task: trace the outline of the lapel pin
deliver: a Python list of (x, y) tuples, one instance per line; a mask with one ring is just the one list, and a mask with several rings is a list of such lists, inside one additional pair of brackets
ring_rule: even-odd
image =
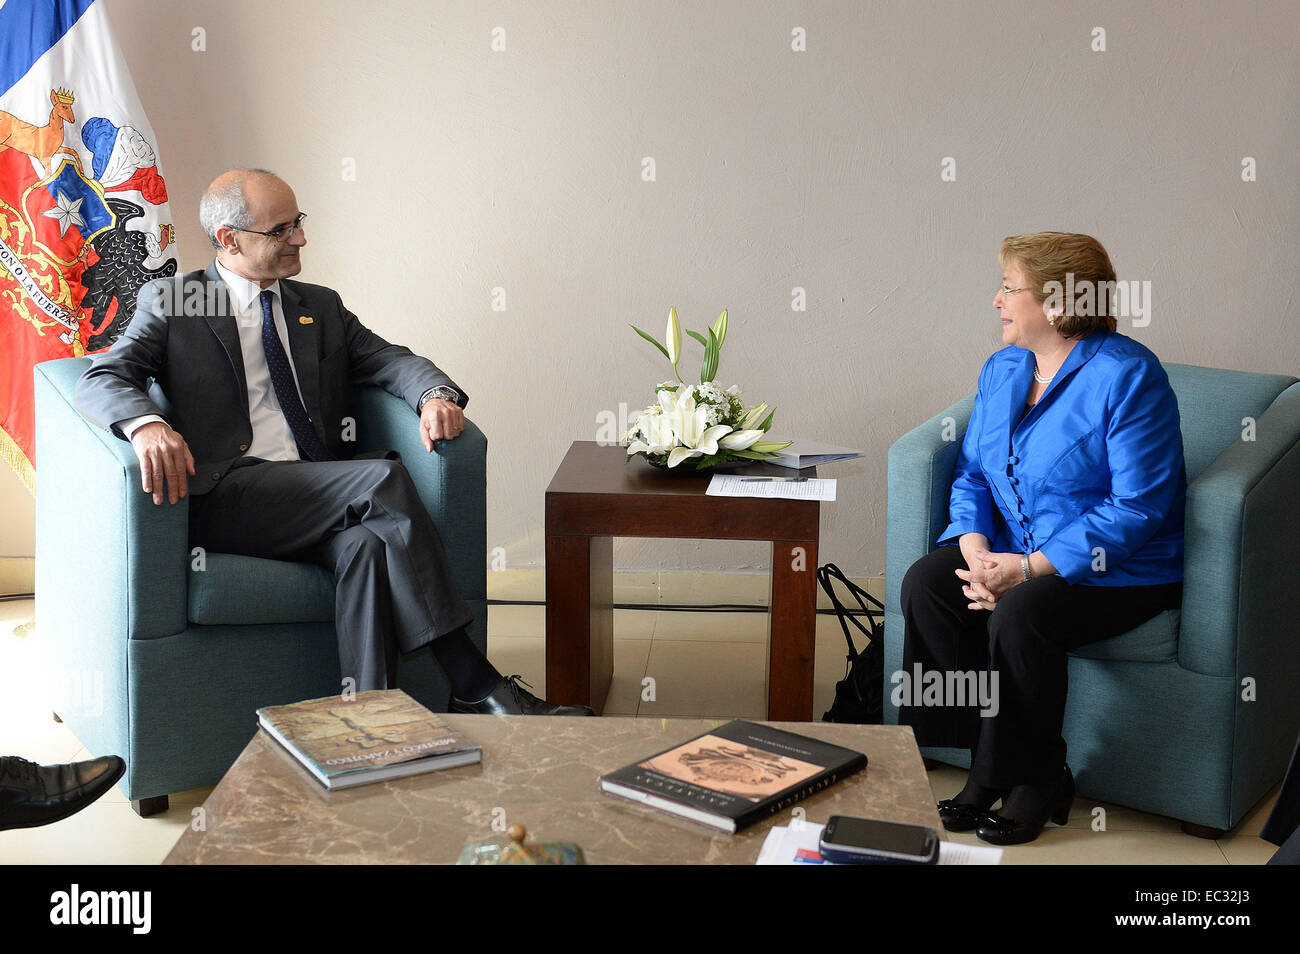
[(314, 319), (310, 316), (303, 315), (299, 317), (299, 323), (303, 325), (307, 325), (312, 324)]

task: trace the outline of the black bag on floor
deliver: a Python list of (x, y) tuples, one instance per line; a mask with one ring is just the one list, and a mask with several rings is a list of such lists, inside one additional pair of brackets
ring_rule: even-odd
[[(846, 677), (836, 684), (835, 698), (830, 709), (822, 717), (822, 721), (843, 723), (882, 724), (883, 717), (883, 604), (846, 578), (836, 565), (828, 564), (817, 570), (818, 582), (831, 601), (848, 645)], [(857, 602), (860, 611), (847, 610), (837, 595), (834, 584), (837, 579)], [(850, 622), (867, 640), (864, 650), (858, 652), (849, 631)]]

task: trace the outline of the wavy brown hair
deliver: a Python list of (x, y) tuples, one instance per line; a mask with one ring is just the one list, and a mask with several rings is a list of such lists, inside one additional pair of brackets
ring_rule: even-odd
[[(1052, 282), (1059, 283), (1063, 313), (1054, 327), (1067, 339), (1087, 336), (1097, 330), (1115, 332), (1117, 321), (1110, 313), (1110, 301), (1116, 279), (1115, 271), (1103, 246), (1093, 237), (1077, 233), (1041, 232), (1003, 238), (998, 259), (1003, 268), (1013, 261), (1025, 271), (1026, 285), (1040, 303), (1045, 302), (1054, 289), (1048, 288)], [(1087, 287), (1092, 288), (1092, 308), (1078, 309), (1076, 305)], [(1067, 297), (1067, 275), (1072, 275), (1074, 294)], [(1085, 309), (1092, 314), (1079, 314)]]

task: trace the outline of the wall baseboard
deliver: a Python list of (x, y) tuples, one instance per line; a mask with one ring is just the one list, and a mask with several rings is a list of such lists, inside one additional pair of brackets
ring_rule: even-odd
[[(615, 571), (614, 575), (614, 598), (616, 603), (655, 605), (690, 605), (733, 604), (767, 606), (769, 597), (769, 575), (765, 573), (743, 573), (735, 572), (703, 573), (691, 571)], [(545, 598), (545, 570), (540, 568), (489, 570), (487, 578), (487, 595), (490, 600), (509, 602), (543, 602)], [(850, 578), (878, 599), (883, 599), (884, 578)], [(818, 609), (831, 609), (830, 602), (819, 588)]]
[(34, 592), (35, 557), (8, 557), (0, 556), (0, 596), (29, 594)]

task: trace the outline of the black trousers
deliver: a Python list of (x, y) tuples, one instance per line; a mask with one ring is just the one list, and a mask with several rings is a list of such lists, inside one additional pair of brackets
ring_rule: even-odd
[[(919, 662), (922, 672), (997, 673), (995, 706), (988, 706), (991, 716), (982, 716), (978, 702), (957, 705), (954, 698), (943, 698), (938, 705), (903, 705), (899, 709), (900, 723), (911, 725), (921, 746), (974, 748), (971, 777), (979, 785), (1004, 790), (1020, 784), (1056, 785), (1066, 758), (1066, 745), (1061, 735), (1068, 684), (1067, 652), (1125, 632), (1163, 611), (1181, 605), (1182, 583), (1133, 587), (1073, 586), (1057, 575), (1020, 583), (1005, 593), (992, 612), (970, 609), (955, 569), (968, 567), (957, 546), (944, 546), (915, 562), (904, 579), (900, 593), (905, 624), (904, 671), (911, 680)], [(911, 704), (913, 695), (899, 701)]]
[(240, 460), (209, 493), (190, 498), (190, 543), (210, 551), (321, 564), (333, 572), (336, 584), (335, 618), (342, 676), (355, 678), (358, 691), (395, 687), (398, 652), (410, 652), (469, 623), (472, 616), (452, 576), (438, 532), (403, 464), (394, 453), (389, 458), (323, 462)]

